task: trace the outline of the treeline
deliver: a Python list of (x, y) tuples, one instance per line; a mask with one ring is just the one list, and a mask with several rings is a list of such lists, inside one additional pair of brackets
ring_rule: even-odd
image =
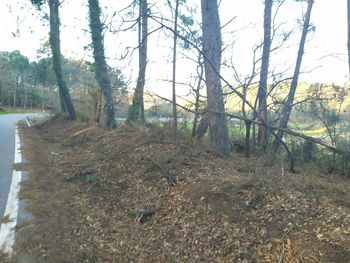
[[(39, 87), (39, 83), (44, 82), (42, 78), (46, 77), (47, 72), (41, 73), (44, 60), (38, 63), (30, 63), (28, 58), (24, 56), (18, 51), (12, 52), (0, 52), (0, 102), (2, 107), (20, 107), (24, 109), (29, 108), (35, 108), (40, 107), (45, 109), (49, 102), (44, 97), (44, 88)], [(47, 70), (45, 64), (45, 72)]]
[[(8, 52), (2, 51), (0, 54), (0, 103), (3, 108), (12, 108), (53, 110), (55, 112), (59, 111), (60, 107), (60, 101), (56, 76), (53, 67), (52, 59), (49, 54), (35, 61), (31, 61), (25, 56), (18, 51)], [(97, 105), (100, 98), (97, 84), (94, 76), (93, 65), (89, 62), (62, 58), (62, 65), (64, 80), (67, 84), (72, 95), (72, 99), (82, 113), (89, 104)], [(127, 99), (126, 86), (124, 82), (122, 74), (119, 70), (110, 69), (108, 70), (112, 83), (113, 95), (118, 102), (122, 105), (120, 114), (126, 117)], [(94, 111), (93, 106), (88, 106), (92, 109), (88, 114), (92, 115), (89, 119), (93, 118)], [(46, 48), (45, 52), (49, 52)]]
[[(318, 144), (343, 157), (350, 156), (348, 143), (341, 149), (336, 135), (342, 115), (349, 88), (333, 85), (331, 91), (326, 94), (320, 83), (310, 87), (310, 96), (298, 97), (299, 76), (302, 72), (303, 56), (308, 47), (308, 37), (316, 30), (312, 22), (312, 12), (315, 0), (295, 1), (294, 7), (302, 10), (302, 17), (295, 17), (293, 26), (288, 28), (279, 12), (292, 1), (277, 0), (265, 0), (261, 12), (261, 24), (259, 28), (263, 39), (252, 48), (251, 70), (246, 74), (242, 73), (240, 66), (234, 59), (235, 39), (239, 37), (240, 32), (233, 29), (234, 17), (222, 26), (218, 3), (224, 4), (224, 1), (212, 0), (202, 0), (199, 4), (184, 0), (150, 2), (146, 0), (131, 1), (130, 5), (103, 16), (103, 11), (109, 12), (108, 4), (101, 9), (99, 0), (88, 0), (88, 20), (91, 42), (87, 49), (91, 52), (93, 60), (92, 64), (72, 62), (63, 59), (60, 47), (60, 0), (31, 0), (35, 7), (48, 18), (50, 29), (51, 73), (56, 84), (50, 83), (41, 77), (28, 79), (37, 73), (25, 74), (20, 78), (16, 77), (21, 70), (22, 66), (14, 70), (12, 85), (8, 85), (5, 104), (14, 106), (36, 104), (52, 106), (49, 101), (39, 104), (40, 99), (44, 101), (44, 90), (49, 91), (52, 84), (56, 92), (56, 101), (62, 111), (67, 112), (72, 120), (77, 118), (76, 112), (82, 103), (84, 107), (91, 107), (95, 113), (95, 120), (102, 128), (109, 129), (116, 127), (116, 118), (121, 116), (121, 108), (129, 121), (143, 125), (146, 121), (146, 97), (155, 103), (150, 109), (156, 113), (160, 99), (171, 104), (172, 116), (171, 127), (175, 138), (177, 133), (179, 112), (189, 112), (192, 117), (192, 136), (199, 139), (208, 133), (213, 152), (223, 158), (229, 158), (232, 150), (230, 146), (230, 128), (228, 124), (231, 119), (238, 120), (244, 125), (244, 146), (246, 158), (250, 156), (251, 149), (255, 149), (259, 152), (271, 151), (273, 155), (283, 148), (291, 160), (293, 158), (288, 136), (299, 138), (313, 144)], [(109, 68), (105, 52), (104, 38), (106, 34), (125, 34), (135, 34), (138, 45), (134, 48), (127, 47), (122, 60), (134, 53), (138, 58), (137, 76), (134, 80), (135, 86), (130, 89), (132, 96), (127, 96), (122, 99), (116, 97), (121, 95), (124, 87), (123, 83), (115, 84), (115, 79), (123, 82), (120, 71)], [(145, 87), (148, 76), (148, 68), (153, 58), (149, 54), (149, 44), (155, 32), (158, 36), (157, 41), (167, 43), (171, 51), (171, 58), (162, 57), (157, 59), (172, 65), (171, 76), (167, 81), (171, 84), (171, 99), (154, 94), (146, 93)], [(324, 127), (327, 134), (327, 138), (314, 138), (295, 131), (291, 117), (298, 116), (297, 109), (306, 111)], [(191, 61), (191, 79), (180, 79), (177, 74), (180, 59)], [(240, 110), (233, 113), (228, 104), (232, 97), (239, 101)], [(188, 96), (178, 97), (178, 86), (188, 86)], [(29, 97), (30, 92), (23, 92), (22, 86), (33, 87), (36, 91), (36, 97)], [(288, 64), (276, 62), (279, 58), (277, 53), (281, 53), (289, 59)], [(79, 64), (73, 74), (66, 66)], [(293, 33), (298, 41), (294, 43), (289, 42)], [(335, 107), (329, 107), (332, 100), (338, 103)], [(87, 94), (89, 99), (77, 100)], [(290, 46), (298, 47), (290, 52)], [(97, 88), (89, 90), (90, 84)], [(21, 78), (27, 78), (25, 85)], [(227, 34), (221, 33), (224, 27)], [(120, 101), (127, 107), (122, 108)], [(155, 47), (163, 45), (157, 42)], [(46, 78), (50, 74), (42, 73)], [(337, 97), (332, 99), (332, 94)]]

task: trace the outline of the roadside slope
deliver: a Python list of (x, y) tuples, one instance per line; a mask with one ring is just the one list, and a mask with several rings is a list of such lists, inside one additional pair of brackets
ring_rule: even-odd
[[(287, 173), (281, 178), (279, 168), (262, 166), (262, 161), (254, 159), (248, 160), (236, 155), (232, 160), (224, 161), (213, 156), (200, 146), (191, 146), (187, 137), (183, 135), (175, 144), (165, 129), (154, 128), (126, 127), (107, 132), (78, 123), (73, 123), (61, 117), (31, 128), (22, 128), (24, 139), (24, 155), (30, 163), (27, 167), (31, 177), (23, 186), (20, 198), (29, 199), (28, 209), (35, 217), (35, 222), (19, 227), (22, 239), (18, 253), (28, 255), (40, 262), (187, 262), (276, 262), (281, 255), (285, 262), (350, 262), (349, 244), (350, 240), (350, 182), (335, 178), (315, 177), (312, 173), (293, 175)], [(173, 179), (177, 184), (170, 188)]]

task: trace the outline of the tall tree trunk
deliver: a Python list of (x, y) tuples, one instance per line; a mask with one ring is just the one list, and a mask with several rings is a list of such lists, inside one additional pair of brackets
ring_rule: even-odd
[(104, 52), (103, 40), (102, 31), (103, 31), (102, 24), (100, 18), (101, 11), (98, 0), (88, 0), (89, 6), (89, 12), (90, 26), (92, 39), (93, 49), (93, 53), (95, 64), (95, 76), (98, 84), (104, 96), (105, 103), (104, 106), (104, 114), (103, 118), (101, 125), (103, 128), (108, 129), (116, 127), (114, 104), (112, 93), (111, 84)]
[[(293, 77), (291, 84), (290, 90), (288, 95), (287, 100), (283, 108), (281, 113), (281, 117), (279, 127), (281, 129), (286, 129), (292, 109), (292, 107), (298, 82), (299, 75), (303, 56), (304, 52), (304, 48), (307, 35), (309, 29), (311, 13), (314, 0), (308, 0), (308, 4), (304, 22), (302, 34), (299, 46), (298, 54)], [(276, 137), (273, 144), (274, 151), (277, 151), (281, 143), (280, 140), (282, 140), (284, 134), (284, 130), (279, 130), (277, 133), (279, 140)]]
[(173, 115), (173, 125), (174, 135), (176, 135), (177, 129), (177, 118), (176, 89), (176, 66), (177, 38), (178, 18), (179, 0), (176, 0), (175, 6), (174, 21), (174, 28), (173, 47), (173, 68), (172, 93), (172, 97), (173, 105), (172, 103)]
[[(267, 123), (268, 119), (267, 108), (267, 83), (269, 67), (269, 63), (271, 44), (271, 24), (272, 8), (273, 0), (265, 0), (264, 19), (264, 35), (263, 50), (261, 67), (259, 84), (258, 95), (259, 104), (258, 105), (258, 113), (259, 121), (263, 123)], [(263, 125), (259, 125), (258, 136), (258, 146), (264, 146), (267, 135), (267, 127)]]
[(13, 107), (16, 108), (17, 104), (17, 93), (19, 86), (19, 75), (17, 75), (16, 78), (16, 84), (14, 88), (13, 103)]
[(4, 105), (3, 106), (4, 96), (2, 89), (2, 84), (0, 79), (0, 112), (1, 110), (1, 109)]
[(204, 62), (207, 92), (207, 101), (209, 125), (212, 146), (215, 153), (224, 158), (229, 158), (230, 154), (230, 148), (228, 132), (226, 120), (224, 113), (225, 113), (222, 88), (219, 73), (220, 75), (221, 59), (221, 31), (217, 0), (201, 0), (202, 20), (203, 41), (202, 39)]
[(349, 75), (348, 77), (350, 81), (350, 0), (347, 0), (347, 26), (348, 40), (347, 44), (348, 52), (348, 63), (349, 71)]
[(61, 59), (62, 57), (60, 47), (60, 29), (59, 8), (59, 4), (60, 6), (59, 0), (49, 0), (50, 18), (50, 43), (52, 54), (53, 62), (53, 66), (57, 80), (57, 83), (59, 88), (59, 92), (61, 100), (61, 104), (62, 110), (65, 106), (72, 121), (76, 119), (76, 114), (74, 106), (70, 96), (69, 91), (63, 78), (62, 69), (62, 64)]
[(63, 112), (67, 112), (66, 104), (64, 98), (63, 93), (62, 95), (62, 91), (63, 90), (59, 89), (59, 93), (60, 103), (61, 111)]
[(25, 92), (24, 90), (24, 94), (23, 94), (21, 99), (23, 100), (22, 103), (23, 110), (24, 109), (26, 109), (27, 97), (25, 93)]
[(139, 13), (138, 41), (139, 43), (139, 72), (137, 82), (133, 99), (132, 105), (130, 106), (128, 119), (129, 121), (145, 123), (144, 110), (144, 90), (146, 73), (147, 59), (147, 53), (148, 31), (148, 0), (140, 0)]

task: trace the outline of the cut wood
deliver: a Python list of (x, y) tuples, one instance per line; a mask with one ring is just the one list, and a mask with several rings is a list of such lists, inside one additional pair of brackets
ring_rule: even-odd
[(96, 125), (89, 127), (79, 131), (72, 135), (71, 138), (73, 138), (87, 132), (96, 128)]

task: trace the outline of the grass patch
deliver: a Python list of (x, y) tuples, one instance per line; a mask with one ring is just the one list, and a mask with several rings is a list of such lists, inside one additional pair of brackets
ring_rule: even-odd
[(310, 130), (306, 130), (302, 132), (306, 135), (313, 136), (321, 136), (325, 135), (326, 131), (326, 128), (323, 127), (321, 128)]
[(14, 114), (16, 112), (8, 111), (0, 111), (0, 115), (10, 114)]

